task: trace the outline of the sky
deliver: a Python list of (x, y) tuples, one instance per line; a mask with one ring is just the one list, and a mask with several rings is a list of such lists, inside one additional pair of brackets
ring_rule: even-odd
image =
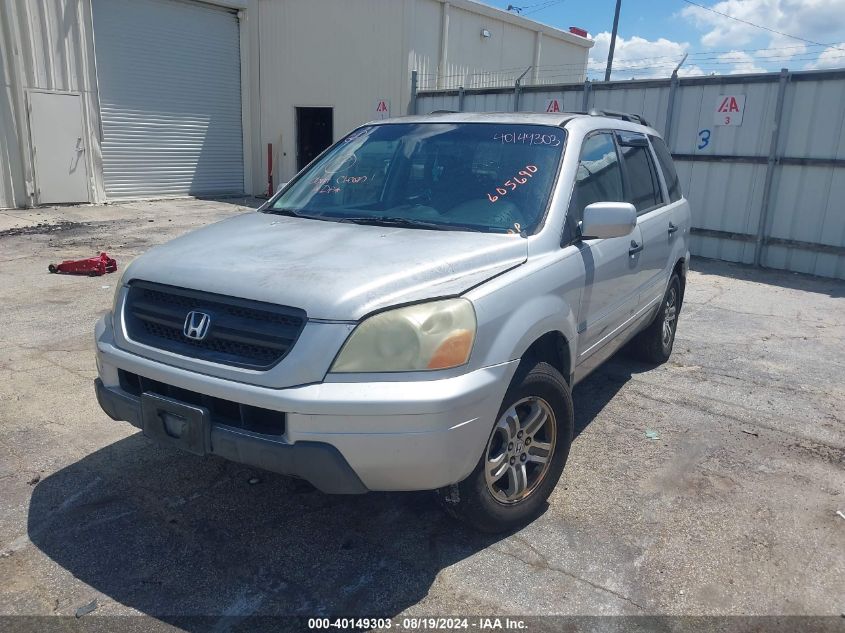
[[(612, 79), (667, 77), (686, 52), (690, 54), (678, 74), (684, 75), (754, 73), (779, 70), (784, 67), (794, 70), (845, 67), (845, 0), (695, 0), (697, 4), (766, 28), (770, 31), (730, 19), (681, 0), (622, 0)], [(565, 30), (572, 26), (584, 27), (596, 43), (590, 53), (588, 78), (603, 80), (616, 0), (518, 0), (514, 1), (484, 0), (489, 4), (505, 10), (511, 3), (523, 8), (522, 16)], [(811, 42), (791, 38), (771, 31), (779, 31)], [(549, 67), (540, 71), (547, 75), (556, 71)]]

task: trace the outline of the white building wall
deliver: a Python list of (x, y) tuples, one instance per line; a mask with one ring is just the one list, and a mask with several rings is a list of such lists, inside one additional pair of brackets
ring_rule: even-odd
[(296, 172), (295, 107), (334, 107), (333, 127), (335, 138), (370, 118), (375, 118), (376, 99), (389, 99), (392, 115), (407, 104), (407, 60), (403, 57), (405, 2), (393, 0), (370, 0), (365, 3), (350, 3), (343, 0), (253, 0), (246, 11), (250, 42), (260, 42), (260, 47), (252, 46), (251, 66), (257, 66), (250, 92), (257, 105), (252, 111), (253, 165), (252, 192), (259, 193), (267, 191), (267, 143), (273, 143), (274, 179), (276, 183), (289, 179)]
[(91, 24), (90, 0), (54, 0), (49, 2), (28, 0), (4, 0), (0, 18), (0, 81), (2, 88), (0, 95), (0, 208), (31, 206), (36, 202), (35, 195), (38, 184), (33, 167), (28, 111), (29, 94), (33, 90), (79, 93), (83, 96), (83, 110), (91, 201), (104, 201), (99, 150), (99, 124)]
[[(274, 183), (285, 182), (296, 173), (295, 106), (329, 106), (334, 108), (333, 128), (335, 141), (357, 126), (376, 117), (375, 110), (377, 99), (389, 99), (391, 116), (407, 115), (412, 70), (418, 70), (419, 88), (470, 86), (473, 80), (490, 85), (490, 77), (497, 76), (503, 85), (513, 85), (514, 79), (534, 63), (557, 64), (584, 80), (590, 41), (469, 0), (373, 0), (351, 3), (346, 0), (250, 0), (245, 13), (250, 42), (251, 81), (259, 83), (249, 92), (255, 100), (250, 109), (252, 132), (252, 193), (267, 192), (267, 143), (273, 143)], [(491, 37), (482, 37), (482, 29), (489, 31)], [(531, 83), (530, 72), (522, 82)]]
[[(476, 85), (482, 82), (486, 85), (512, 85), (515, 78), (533, 63), (535, 32), (502, 20), (494, 20), (487, 16), (473, 13), (452, 5), (449, 9), (448, 60), (444, 75), (438, 83), (439, 88), (466, 87)], [(481, 37), (482, 30), (488, 31), (491, 37)]]
[(589, 49), (577, 47), (566, 41), (543, 35), (541, 41), (538, 76), (530, 83), (539, 84), (568, 83), (583, 82), (586, 78), (586, 68)]

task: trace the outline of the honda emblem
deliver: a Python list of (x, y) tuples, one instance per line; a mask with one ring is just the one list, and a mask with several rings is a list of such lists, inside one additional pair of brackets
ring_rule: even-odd
[(197, 341), (201, 341), (205, 339), (209, 330), (211, 322), (211, 316), (205, 313), (197, 311), (192, 311), (187, 314), (184, 322), (183, 333), (186, 338)]

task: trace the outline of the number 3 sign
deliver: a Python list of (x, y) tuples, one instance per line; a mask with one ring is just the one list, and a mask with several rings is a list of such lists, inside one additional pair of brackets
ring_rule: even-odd
[(742, 123), (745, 101), (745, 95), (720, 95), (716, 102), (714, 121), (715, 126), (740, 126)]

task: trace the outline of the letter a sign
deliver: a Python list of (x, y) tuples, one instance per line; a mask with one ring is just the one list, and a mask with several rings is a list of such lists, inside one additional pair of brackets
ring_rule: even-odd
[(715, 116), (715, 126), (739, 126), (742, 124), (745, 101), (745, 95), (720, 95), (716, 101)]
[(375, 112), (375, 119), (386, 119), (390, 117), (390, 110), (389, 101), (386, 99), (377, 99), (376, 103)]
[(547, 99), (545, 102), (545, 107), (544, 112), (549, 113), (558, 113), (562, 111), (560, 106), (559, 99)]

